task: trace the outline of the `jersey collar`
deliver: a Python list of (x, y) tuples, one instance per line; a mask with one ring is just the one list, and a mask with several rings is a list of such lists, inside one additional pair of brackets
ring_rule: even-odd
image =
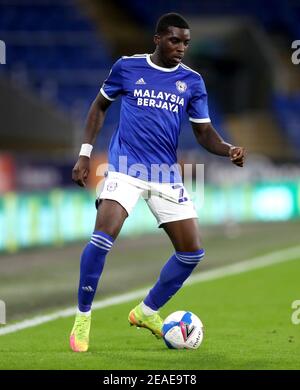
[(166, 72), (171, 72), (177, 70), (180, 64), (176, 65), (175, 67), (169, 68), (162, 67), (157, 65), (152, 62), (150, 58), (150, 54), (146, 54), (146, 59), (148, 64), (152, 67), (159, 70)]

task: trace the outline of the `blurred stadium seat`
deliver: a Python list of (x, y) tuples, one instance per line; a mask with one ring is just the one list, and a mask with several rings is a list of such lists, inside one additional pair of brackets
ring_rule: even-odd
[[(148, 28), (152, 28), (159, 16), (164, 13), (170, 12), (175, 10), (180, 13), (187, 15), (210, 16), (222, 15), (233, 16), (251, 16), (257, 19), (268, 28), (272, 28), (276, 26), (286, 29), (296, 38), (300, 36), (300, 28), (299, 24), (300, 10), (300, 3), (296, 1), (268, 0), (263, 1), (258, 0), (254, 0), (250, 2), (242, 2), (238, 0), (225, 1), (221, 0), (205, 0), (200, 2), (196, 2), (192, 0), (175, 0), (171, 3), (163, 0), (159, 0), (155, 2), (155, 8), (151, 2), (141, 2), (138, 0), (127, 0), (126, 7), (137, 19), (142, 21)], [(116, 0), (120, 7), (124, 6), (123, 0)]]
[[(43, 91), (51, 83), (55, 86), (52, 98), (65, 109), (72, 109), (73, 103), (80, 109), (78, 102), (82, 103), (81, 112), (82, 117), (86, 112), (86, 105), (89, 104), (98, 91), (102, 76), (101, 69), (109, 67), (111, 60), (109, 50), (99, 33), (95, 31), (91, 22), (75, 2), (63, 0), (59, 1), (20, 1), (11, 2), (5, 1), (0, 4), (0, 35), (7, 45), (7, 66), (0, 69), (12, 77), (21, 70), (25, 76), (29, 87), (33, 87), (38, 92)], [(89, 75), (93, 71), (94, 79), (91, 84)], [(69, 85), (65, 86), (67, 80)]]
[(274, 102), (273, 107), (274, 107), (276, 116), (280, 124), (285, 136), (289, 139), (289, 142), (295, 146), (299, 151), (300, 147), (300, 93), (292, 95), (277, 94), (274, 98)]

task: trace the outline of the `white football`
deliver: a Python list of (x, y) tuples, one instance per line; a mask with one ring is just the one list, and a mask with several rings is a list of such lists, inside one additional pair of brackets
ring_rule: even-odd
[(200, 318), (193, 313), (188, 311), (177, 311), (170, 314), (164, 321), (162, 330), (163, 334), (163, 338), (168, 348), (175, 349), (197, 349), (201, 344), (203, 340), (204, 331), (202, 322)]

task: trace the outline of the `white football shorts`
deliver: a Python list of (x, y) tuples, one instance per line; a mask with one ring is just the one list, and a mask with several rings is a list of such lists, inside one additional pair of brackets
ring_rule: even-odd
[(141, 180), (119, 172), (108, 172), (106, 179), (102, 182), (98, 191), (99, 194), (97, 199), (106, 199), (118, 201), (127, 212), (129, 216), (141, 195), (144, 198), (148, 206), (155, 217), (159, 226), (165, 223), (175, 221), (193, 218), (198, 218), (194, 205), (182, 183), (178, 184), (162, 183), (149, 182)]

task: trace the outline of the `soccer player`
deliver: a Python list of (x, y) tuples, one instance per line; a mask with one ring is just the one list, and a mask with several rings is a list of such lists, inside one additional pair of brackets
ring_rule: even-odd
[(183, 64), (182, 60), (190, 42), (190, 30), (187, 22), (180, 14), (170, 13), (163, 16), (158, 20), (154, 37), (155, 47), (154, 53), (120, 58), (113, 66), (98, 95), (92, 104), (88, 114), (83, 141), (77, 162), (73, 169), (72, 178), (79, 186), (85, 186), (90, 168), (90, 155), (99, 130), (103, 124), (106, 112), (111, 103), (121, 94), (122, 100), (119, 125), (111, 139), (109, 150), (109, 169), (103, 188), (96, 202), (98, 208), (94, 232), (81, 257), (79, 289), (78, 290), (78, 309), (70, 338), (70, 344), (73, 351), (80, 352), (88, 350), (92, 303), (104, 265), (105, 259), (120, 231), (125, 220), (131, 212), (140, 196), (144, 198), (158, 222), (158, 226), (163, 228), (173, 244), (175, 251), (163, 267), (156, 283), (142, 302), (130, 311), (128, 319), (131, 325), (148, 328), (157, 338), (161, 337), (162, 321), (158, 311), (180, 288), (203, 257), (205, 253), (200, 241), (197, 217), (193, 204), (183, 185), (179, 170), (176, 164), (176, 152), (183, 113), (187, 112), (198, 143), (213, 154), (230, 158), (235, 165), (243, 167), (245, 153), (244, 148), (233, 146), (223, 140), (212, 126), (209, 116), (205, 84), (200, 74)]

